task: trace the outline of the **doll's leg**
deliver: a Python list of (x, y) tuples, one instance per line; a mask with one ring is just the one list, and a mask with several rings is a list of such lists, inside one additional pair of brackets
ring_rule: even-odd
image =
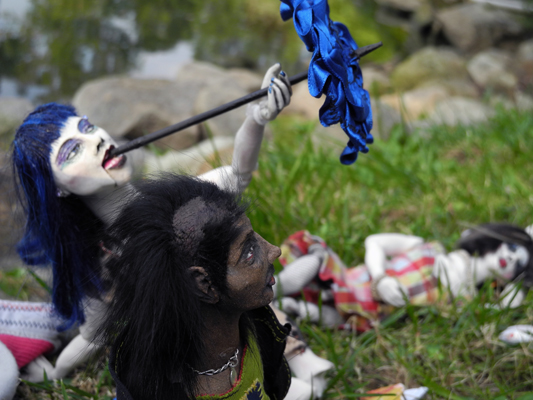
[(312, 385), (300, 379), (293, 377), (291, 380), (291, 384), (288, 392), (284, 400), (309, 400), (313, 398), (313, 390)]
[(308, 348), (306, 348), (304, 352), (297, 355), (288, 360), (291, 370), (298, 379), (309, 384), (312, 388), (313, 398), (321, 397), (327, 385), (327, 381), (325, 376), (326, 372), (334, 367), (333, 363), (328, 360), (319, 357)]
[(0, 341), (0, 400), (10, 400), (14, 397), (19, 381), (19, 373), (17, 364), (12, 354), (6, 346)]
[(288, 319), (285, 313), (273, 307), (274, 312), (282, 325), (288, 322), (292, 324), (292, 330), (290, 335), (287, 339), (287, 345), (284, 354), (289, 364), (289, 366), (296, 378), (292, 380), (291, 387), (286, 399), (310, 399), (312, 394), (312, 398), (317, 398), (321, 396), (327, 384), (325, 373), (334, 367), (332, 362), (321, 358), (314, 354), (310, 348), (306, 347), (305, 343), (301, 339), (301, 333), (294, 323)]
[(105, 303), (99, 300), (93, 299), (87, 300), (85, 308), (86, 322), (80, 326), (80, 334), (70, 341), (60, 354), (54, 368), (46, 358), (41, 357), (26, 367), (23, 378), (32, 382), (41, 382), (43, 379), (43, 370), (46, 372), (49, 379), (60, 379), (66, 376), (76, 368), (90, 359), (90, 357), (101, 347), (94, 343), (94, 337), (99, 326), (100, 321), (107, 307)]
[(81, 335), (77, 335), (62, 351), (57, 359), (55, 367), (43, 356), (41, 356), (26, 366), (24, 372), (20, 377), (31, 382), (43, 382), (44, 371), (50, 380), (63, 378), (80, 365), (89, 360), (96, 350), (100, 348), (92, 343), (87, 341)]

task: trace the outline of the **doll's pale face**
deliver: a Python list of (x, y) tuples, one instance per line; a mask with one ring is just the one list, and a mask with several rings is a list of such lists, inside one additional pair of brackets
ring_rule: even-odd
[(272, 301), (274, 296), (272, 287), (275, 283), (273, 262), (281, 255), (281, 251), (278, 247), (271, 244), (254, 231), (248, 218), (243, 216), (238, 224), (243, 231), (231, 246), (228, 261), (227, 281), (228, 287), (228, 304), (240, 311), (252, 310), (268, 304)]
[(491, 273), (510, 281), (513, 277), (517, 269), (526, 265), (529, 259), (529, 255), (525, 247), (518, 245), (507, 243), (502, 243), (495, 252), (488, 253), (482, 258)]
[(82, 196), (90, 195), (107, 188), (123, 184), (130, 180), (132, 171), (127, 158), (123, 155), (109, 159), (105, 156), (111, 148), (116, 147), (116, 143), (105, 130), (91, 124), (86, 118), (69, 117), (60, 132), (60, 136), (52, 145), (52, 150), (50, 156), (50, 162), (55, 181), (58, 188), (66, 192)]

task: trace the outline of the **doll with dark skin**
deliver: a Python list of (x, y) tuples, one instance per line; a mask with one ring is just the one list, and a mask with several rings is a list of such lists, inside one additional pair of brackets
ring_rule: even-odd
[(280, 399), (285, 397), (290, 383), (290, 373), (283, 355), (286, 337), (290, 330), (290, 326), (281, 326), (268, 305), (273, 299), (274, 272), (273, 261), (280, 256), (280, 249), (270, 244), (255, 232), (245, 213), (245, 208), (234, 193), (223, 191), (213, 184), (182, 176), (168, 176), (162, 179), (142, 182), (109, 230), (118, 256), (110, 258), (106, 265), (113, 278), (113, 298), (102, 327), (102, 340), (113, 344), (110, 359), (110, 370), (117, 383), (117, 399), (217, 398), (221, 393), (226, 398), (267, 398)]

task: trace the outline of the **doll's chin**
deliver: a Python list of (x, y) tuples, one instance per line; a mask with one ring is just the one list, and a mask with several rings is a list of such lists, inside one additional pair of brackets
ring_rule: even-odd
[(130, 166), (126, 164), (125, 166), (119, 169), (114, 169), (106, 170), (107, 174), (111, 177), (117, 186), (123, 185), (131, 180), (132, 172), (131, 168)]

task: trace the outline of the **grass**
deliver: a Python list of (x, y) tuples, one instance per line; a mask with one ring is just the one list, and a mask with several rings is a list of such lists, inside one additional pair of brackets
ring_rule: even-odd
[[(394, 131), (390, 140), (378, 142), (352, 166), (342, 166), (337, 159), (343, 145), (317, 145), (312, 138), (315, 124), (292, 118), (280, 118), (273, 124), (274, 136), (262, 149), (259, 169), (247, 193), (255, 201), (249, 215), (255, 229), (271, 242), (279, 244), (290, 234), (303, 228), (320, 235), (341, 257), (347, 265), (357, 265), (363, 261), (363, 239), (370, 234), (385, 231), (415, 234), (431, 240), (440, 240), (450, 251), (462, 230), (470, 225), (491, 221), (505, 221), (524, 226), (532, 223), (533, 181), (530, 152), (533, 147), (533, 115), (501, 110), (487, 125), (470, 128), (437, 128), (423, 135), (409, 134), (400, 126)], [(472, 302), (462, 305), (452, 304), (445, 310), (409, 307), (401, 310), (374, 331), (361, 335), (314, 326), (303, 321), (301, 326), (315, 352), (333, 361), (337, 367), (325, 396), (332, 399), (360, 397), (365, 390), (400, 382), (409, 387), (424, 385), (430, 388), (429, 399), (533, 399), (533, 363), (531, 346), (525, 345), (510, 347), (498, 341), (497, 336), (507, 326), (519, 323), (533, 323), (530, 295), (526, 304), (514, 310), (500, 310), (483, 307), (488, 298), (492, 297), (492, 288), (487, 285)], [(41, 398), (93, 398), (105, 398), (112, 388), (111, 379), (99, 368), (93, 368), (91, 372), (81, 372), (88, 379), (101, 379), (100, 387), (86, 390), (86, 396), (75, 392), (68, 386), (79, 387), (76, 380), (64, 380), (64, 385), (47, 383)], [(38, 389), (22, 385), (20, 391), (30, 392)], [(97, 365), (102, 366), (105, 355)]]

